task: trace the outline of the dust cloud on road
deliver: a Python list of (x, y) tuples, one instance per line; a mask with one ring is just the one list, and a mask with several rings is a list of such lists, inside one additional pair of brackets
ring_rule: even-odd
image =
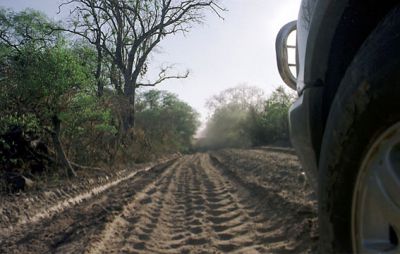
[[(246, 150), (232, 149), (213, 152), (187, 155), (156, 166), (148, 170), (142, 170), (111, 185), (81, 202), (68, 204), (54, 214), (7, 227), (0, 227), (0, 253), (309, 253), (315, 251), (316, 236), (316, 205), (312, 198), (312, 193), (303, 175), (296, 156), (288, 152), (258, 149)], [(0, 226), (5, 224), (5, 217), (0, 217)]]

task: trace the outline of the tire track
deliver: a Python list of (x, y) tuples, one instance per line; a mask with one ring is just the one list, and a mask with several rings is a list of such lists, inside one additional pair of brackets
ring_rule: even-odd
[[(167, 169), (159, 179), (150, 185), (141, 192), (137, 194), (136, 198), (126, 205), (122, 214), (106, 226), (99, 241), (97, 241), (87, 253), (95, 253), (126, 252), (138, 252), (145, 251), (150, 252), (159, 248), (164, 248), (163, 243), (170, 239), (163, 239), (173, 231), (174, 225), (167, 220), (169, 217), (168, 210), (174, 200), (168, 199), (168, 195), (173, 187), (174, 180), (179, 172), (186, 164), (190, 157), (185, 157)], [(158, 234), (158, 230), (163, 230), (164, 234)], [(157, 235), (162, 238), (156, 238)]]
[[(278, 231), (269, 224), (269, 220), (264, 214), (257, 210), (257, 200), (254, 200), (246, 189), (229, 179), (217, 168), (213, 166), (207, 154), (198, 154), (185, 157), (165, 171), (162, 177), (139, 193), (125, 208), (120, 217), (116, 218), (107, 226), (100, 239), (88, 253), (112, 253), (116, 252), (129, 253), (196, 253), (200, 252), (215, 253), (265, 253), (280, 245), (285, 239), (281, 236), (276, 238)], [(268, 235), (275, 236), (268, 239)]]
[[(271, 244), (272, 242), (276, 245), (280, 245), (286, 240), (284, 236), (278, 232), (267, 230), (271, 222), (267, 214), (258, 210), (260, 200), (253, 197), (249, 191), (243, 186), (229, 177), (221, 170), (217, 168), (212, 164), (208, 155), (203, 155), (202, 167), (207, 175), (207, 179), (211, 181), (209, 192), (209, 201), (212, 205), (216, 200), (218, 204), (224, 204), (216, 209), (212, 206), (209, 212), (211, 216), (209, 219), (212, 223), (214, 229), (218, 234), (219, 241), (216, 247), (223, 252), (232, 252), (249, 253), (247, 252), (271, 253)], [(271, 240), (264, 237), (269, 234), (278, 235), (276, 239)]]
[(159, 165), (147, 171), (141, 171), (134, 177), (121, 181), (118, 185), (112, 186), (99, 195), (70, 207), (60, 212), (36, 222), (28, 224), (24, 224), (10, 233), (2, 232), (3, 235), (8, 234), (8, 236), (0, 240), (0, 253), (83, 253), (86, 248), (91, 244), (92, 237), (98, 235), (109, 220), (120, 213), (125, 203), (135, 197), (137, 191), (139, 191), (159, 177), (166, 168), (170, 166), (171, 162), (167, 162)]
[(0, 252), (11, 253), (162, 253), (168, 254), (177, 253), (299, 253), (288, 242), (283, 219), (279, 221), (280, 211), (268, 205), (269, 199), (265, 199), (265, 192), (257, 192), (261, 187), (254, 183), (247, 183), (238, 172), (238, 168), (231, 170), (232, 164), (214, 161), (209, 154), (196, 154), (185, 156), (157, 169), (142, 173), (136, 177), (122, 182), (106, 191), (96, 199), (86, 201), (72, 209), (68, 209), (48, 220), (44, 220), (43, 225), (37, 225), (18, 236), (6, 240), (7, 246), (0, 246)]

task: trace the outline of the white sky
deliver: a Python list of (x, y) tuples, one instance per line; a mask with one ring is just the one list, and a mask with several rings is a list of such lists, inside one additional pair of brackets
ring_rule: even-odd
[[(296, 19), (301, 0), (220, 0), (223, 6), (227, 8), (228, 12), (223, 13), (224, 20), (220, 19), (211, 13), (207, 14), (205, 24), (195, 26), (189, 34), (166, 38), (161, 44), (161, 48), (153, 57), (153, 62), (155, 66), (165, 63), (175, 63), (177, 70), (184, 72), (187, 68), (191, 72), (190, 77), (184, 80), (170, 80), (157, 87), (175, 93), (182, 99), (198, 110), (202, 115), (202, 120), (205, 120), (207, 113), (204, 102), (213, 95), (227, 88), (244, 83), (262, 88), (268, 95), (283, 82), (280, 78), (276, 65), (275, 46), (275, 37), (281, 27), (288, 22)], [(0, 0), (0, 6), (20, 10), (28, 7), (42, 11), (52, 18), (57, 19), (58, 0)]]

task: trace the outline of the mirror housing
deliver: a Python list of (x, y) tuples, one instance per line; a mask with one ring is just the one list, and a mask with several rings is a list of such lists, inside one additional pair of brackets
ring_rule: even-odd
[(288, 38), (291, 33), (297, 29), (297, 21), (292, 21), (283, 26), (280, 30), (277, 36), (276, 41), (276, 52), (278, 69), (281, 77), (286, 84), (295, 91), (296, 89), (296, 79), (290, 69), (291, 66), (296, 66), (296, 64), (289, 64), (288, 53), (288, 48), (296, 48), (296, 46), (287, 45)]

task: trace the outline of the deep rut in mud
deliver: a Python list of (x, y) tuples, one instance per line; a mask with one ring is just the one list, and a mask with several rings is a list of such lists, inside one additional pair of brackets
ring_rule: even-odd
[(75, 206), (41, 222), (16, 230), (7, 239), (0, 243), (0, 252), (13, 253), (159, 253), (277, 253), (300, 252), (292, 243), (281, 221), (270, 220), (281, 211), (269, 211), (261, 196), (255, 195), (246, 185), (239, 181), (236, 173), (219, 165), (207, 154), (197, 154), (182, 157), (174, 162), (140, 174), (136, 178), (125, 181), (93, 199)]

